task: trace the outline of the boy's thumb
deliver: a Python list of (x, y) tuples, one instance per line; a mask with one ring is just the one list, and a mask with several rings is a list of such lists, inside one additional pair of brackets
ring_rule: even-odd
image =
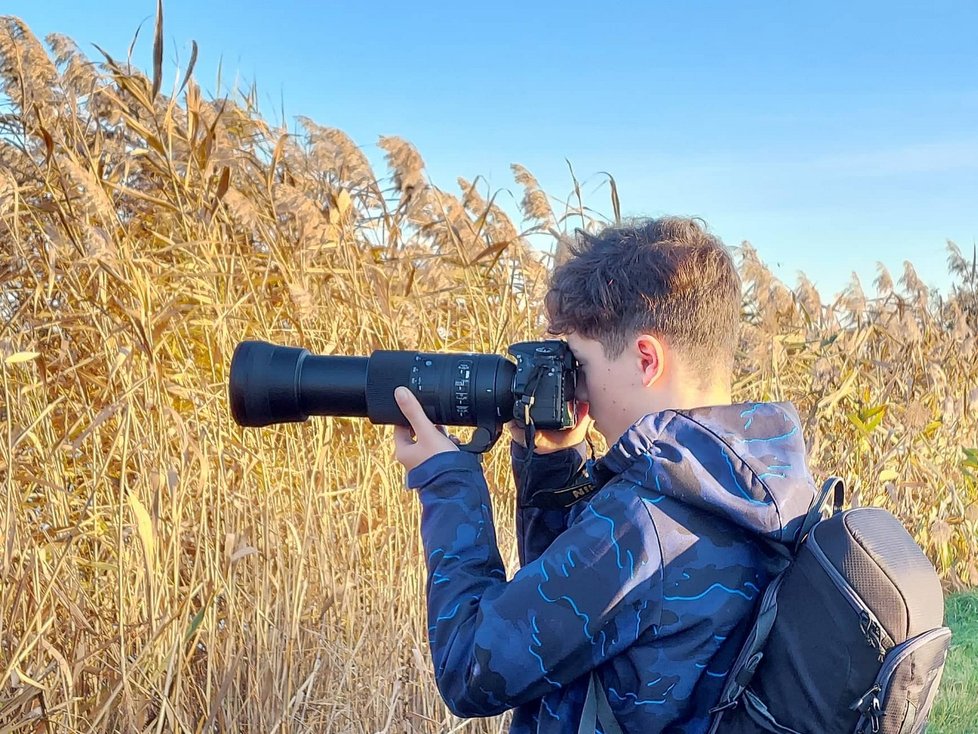
[(419, 427), (419, 423), (423, 425), (423, 419), (426, 418), (420, 405), (416, 398), (408, 388), (402, 386), (396, 388), (394, 392), (394, 396), (399, 408), (415, 430), (416, 434)]

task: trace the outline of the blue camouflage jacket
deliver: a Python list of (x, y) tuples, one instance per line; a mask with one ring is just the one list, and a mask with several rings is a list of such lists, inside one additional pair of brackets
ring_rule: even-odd
[(510, 447), (518, 489), (517, 528), (521, 568), (508, 580), (497, 546), (490, 495), (477, 455), (448, 451), (433, 456), (407, 474), (407, 486), (417, 489), (422, 508), (421, 530), (427, 565), (428, 632), (437, 685), (450, 710), (461, 717), (491, 716), (514, 708), (511, 733), (576, 733), (591, 671), (595, 672), (623, 732), (702, 732), (749, 625), (756, 600), (768, 581), (788, 564), (784, 545), (793, 542), (815, 493), (797, 413), (790, 403), (757, 403), (665, 411), (647, 415), (627, 430), (602, 458), (587, 465), (598, 490), (565, 510), (541, 509), (528, 504), (542, 483), (562, 487), (584, 463), (576, 448), (533, 458), (527, 482), (519, 484), (528, 451), (513, 442)]

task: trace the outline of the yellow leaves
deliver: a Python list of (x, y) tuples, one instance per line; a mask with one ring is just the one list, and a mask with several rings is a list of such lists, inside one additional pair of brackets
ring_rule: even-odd
[(937, 553), (940, 564), (938, 570), (950, 568), (952, 561), (953, 555), (952, 539), (953, 541), (954, 531), (951, 525), (945, 519), (938, 519), (930, 525), (929, 534), (932, 547)]
[(226, 570), (230, 570), (236, 563), (249, 556), (257, 554), (259, 551), (250, 544), (246, 533), (227, 533), (225, 537), (224, 550), (224, 557)]
[(860, 375), (858, 370), (852, 369), (847, 375), (838, 389), (828, 395), (822, 397), (816, 405), (816, 409), (820, 411), (828, 411), (835, 407), (838, 402), (852, 393), (856, 386), (856, 382)]
[(860, 409), (847, 415), (847, 419), (860, 431), (864, 437), (869, 438), (870, 434), (880, 425), (887, 412), (888, 406), (884, 404), (879, 406)]
[(938, 546), (946, 544), (950, 542), (953, 532), (951, 525), (946, 521), (942, 519), (933, 523), (930, 528), (930, 535), (933, 542)]
[(891, 482), (895, 480), (899, 477), (899, 473), (892, 469), (884, 469), (879, 473), (878, 477), (878, 481), (882, 484), (887, 482)]
[(31, 677), (26, 674), (15, 665), (10, 672), (10, 685), (12, 689), (16, 690), (26, 684), (39, 691), (46, 691), (47, 687), (40, 682)]
[(479, 262), (490, 257), (495, 257), (494, 261), (508, 248), (513, 244), (511, 241), (500, 241), (492, 244), (481, 251), (470, 261), (470, 264)]
[(302, 283), (290, 283), (288, 287), (292, 301), (301, 317), (311, 317), (315, 312), (315, 303), (308, 289)]
[(109, 227), (114, 226), (118, 220), (115, 202), (105, 190), (105, 183), (98, 172), (93, 170), (83, 162), (78, 161), (71, 155), (58, 155), (57, 160), (58, 169), (62, 179), (62, 184), (66, 193), (70, 193), (73, 206), (80, 207), (83, 212), (89, 216), (98, 219), (102, 225)]
[(212, 211), (224, 197), (230, 188), (230, 168), (227, 166), (223, 166), (220, 173), (212, 207)]
[(128, 495), (129, 506), (135, 517), (137, 534), (143, 547), (146, 568), (149, 573), (154, 573), (156, 569), (156, 538), (153, 523), (148, 511), (135, 494), (131, 492)]
[(345, 189), (341, 189), (336, 196), (336, 207), (341, 216), (345, 214), (350, 207), (351, 203), (351, 198), (349, 193)]
[(943, 424), (943, 421), (939, 419), (933, 419), (924, 428), (922, 432), (923, 436), (928, 439), (932, 439)]
[[(154, 207), (172, 212), (180, 212), (179, 207), (166, 200), (143, 191), (127, 187), (107, 179), (102, 183), (127, 197), (132, 197), (140, 200)], [(136, 157), (147, 154), (150, 152), (144, 149), (131, 152), (131, 157)]]
[(329, 199), (330, 205), (326, 213), (326, 217), (329, 223), (333, 225), (340, 225), (347, 221), (352, 215), (352, 200), (349, 192), (345, 189), (339, 189), (338, 191), (329, 195)]
[(71, 440), (71, 444), (74, 448), (78, 448), (86, 438), (90, 434), (122, 408), (126, 405), (125, 400), (120, 400), (101, 409), (93, 421), (83, 430)]
[(282, 159), (288, 138), (287, 133), (280, 136), (274, 148), (272, 158), (266, 174), (266, 187), (272, 189), (276, 171)]
[(781, 344), (787, 353), (792, 354), (802, 349), (808, 344), (808, 340), (803, 332), (796, 331), (783, 334), (779, 334), (775, 336), (775, 341)]
[(5, 364), (10, 365), (31, 361), (40, 356), (38, 352), (22, 351), (24, 352), (18, 352), (7, 357), (4, 361)]
[(978, 587), (978, 562), (972, 561), (967, 566), (964, 573), (962, 575), (962, 580), (971, 588)]

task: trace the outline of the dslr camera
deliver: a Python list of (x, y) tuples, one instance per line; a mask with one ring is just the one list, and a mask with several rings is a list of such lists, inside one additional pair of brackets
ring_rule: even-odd
[(510, 420), (529, 431), (530, 441), (536, 429), (559, 430), (573, 427), (578, 421), (575, 393), (579, 364), (563, 339), (513, 343), (507, 350), (516, 362), (497, 355), (376, 350), (369, 356), (313, 355), (306, 349), (245, 340), (237, 345), (230, 365), (229, 394), (232, 417), (241, 426), (258, 427), (287, 422), (303, 422), (311, 415), (365, 417), (375, 424), (409, 425), (392, 395), (397, 386), (408, 386), (434, 424), (476, 427), (469, 442), (458, 448), (480, 455), (493, 446)]

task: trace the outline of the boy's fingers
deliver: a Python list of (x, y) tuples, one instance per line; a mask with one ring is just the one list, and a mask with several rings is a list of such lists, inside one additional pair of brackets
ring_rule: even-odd
[(396, 446), (401, 447), (411, 446), (414, 444), (412, 432), (411, 428), (403, 426), (394, 426), (394, 440)]
[(430, 421), (424, 412), (422, 407), (413, 394), (408, 388), (402, 386), (395, 389), (394, 394), (395, 399), (401, 411), (410, 423), (416, 434), (418, 433), (420, 428), (430, 424)]
[(445, 426), (439, 425), (438, 424), (437, 428), (442, 434), (446, 436), (451, 440), (457, 445), (461, 445), (461, 440), (457, 436), (453, 434), (449, 434)]

